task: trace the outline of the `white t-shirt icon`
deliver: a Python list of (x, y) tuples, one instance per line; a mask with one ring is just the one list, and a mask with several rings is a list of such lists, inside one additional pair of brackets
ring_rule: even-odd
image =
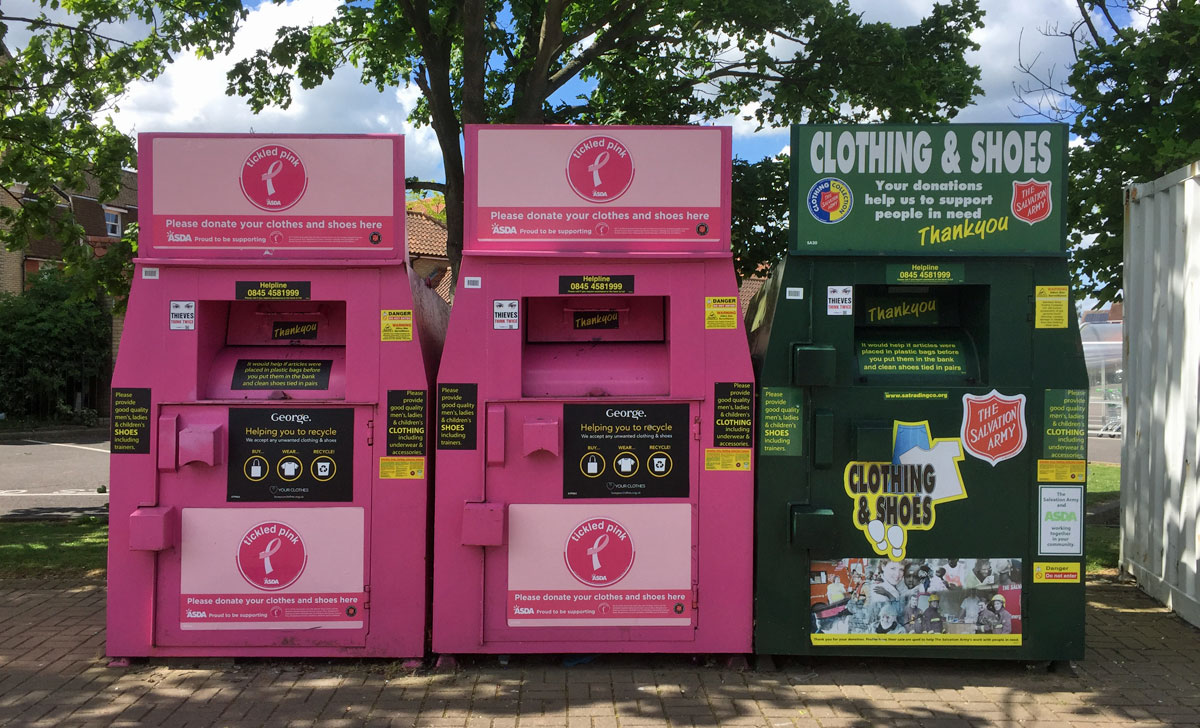
[(280, 467), (285, 477), (293, 477), (296, 475), (300, 465), (294, 461), (285, 461)]

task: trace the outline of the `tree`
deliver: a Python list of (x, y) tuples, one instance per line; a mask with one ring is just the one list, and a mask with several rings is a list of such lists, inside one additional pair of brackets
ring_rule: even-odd
[[(71, 0), (36, 0), (37, 14), (13, 11), (11, 2), (0, 13), (0, 98), (4, 113), (0, 125), (0, 195), (9, 195), (15, 204), (0, 208), (0, 241), (9, 249), (21, 249), (34, 239), (50, 236), (63, 242), (65, 260), (94, 280), (129, 285), (125, 264), (131, 251), (129, 240), (109, 253), (114, 256), (98, 269), (88, 269), (94, 257), (72, 212), (69, 193), (87, 188), (89, 179), (96, 181), (101, 199), (114, 199), (119, 189), (122, 168), (136, 168), (135, 142), (115, 128), (106, 114), (132, 81), (157, 78), (174, 55), (189, 47), (208, 57), (231, 48), (236, 25), (247, 14), (238, 0), (219, 0), (207, 2), (161, 3), (148, 0)], [(10, 27), (29, 35), (22, 47), (11, 46)], [(16, 185), (24, 185), (24, 195), (15, 194)]]
[(239, 63), (230, 74), (229, 92), (247, 96), (254, 110), (291, 103), (293, 80), (310, 89), (331, 77), (336, 69), (349, 63), (360, 70), (363, 83), (379, 88), (415, 84), (423, 93), (412, 120), (433, 127), (443, 155), (446, 183), (419, 185), (446, 194), (449, 257), (457, 275), (462, 252), (464, 179), (460, 139), (464, 123), (674, 124), (715, 118), (747, 106), (760, 124), (865, 120), (905, 122), (950, 119), (977, 94), (979, 70), (966, 63), (964, 53), (977, 47), (968, 39), (983, 17), (976, 0), (948, 0), (915, 26), (901, 28), (863, 21), (844, 0), (762, 0), (752, 3), (699, 0), (377, 0), (370, 4), (346, 2), (328, 24), (282, 28), (273, 47)]
[(75, 289), (74, 281), (66, 281), (60, 271), (47, 270), (32, 278), (30, 288), (23, 295), (0, 294), (0, 380), (5, 383), (0, 389), (0, 411), (12, 416), (45, 415), (54, 412), (59, 405), (71, 405), (74, 392), (84, 392), (98, 377), (107, 376), (110, 350), (108, 315), (97, 303)]
[[(1056, 120), (1073, 120), (1071, 131), (1082, 140), (1070, 152), (1069, 220), (1072, 268), (1077, 289), (1089, 292), (1102, 302), (1121, 300), (1123, 281), (1123, 254), (1124, 188), (1130, 184), (1150, 181), (1200, 158), (1200, 7), (1195, 0), (1110, 0), (1106, 2), (1078, 2), (1081, 20), (1062, 34), (1075, 45), (1075, 60), (1064, 82), (1057, 82), (1049, 71), (1040, 75), (1027, 65), (1031, 82), (1021, 89), (1023, 99), (1035, 96), (1047, 101), (1027, 104), (1033, 112)], [(1143, 20), (1145, 28), (1141, 31), (1123, 18)]]

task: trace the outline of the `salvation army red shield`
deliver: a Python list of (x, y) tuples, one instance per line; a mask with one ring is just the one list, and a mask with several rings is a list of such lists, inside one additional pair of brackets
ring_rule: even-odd
[(964, 394), (961, 438), (964, 449), (975, 457), (988, 462), (994, 466), (1000, 462), (1015, 457), (1023, 450), (1027, 439), (1025, 412), (1026, 399), (1024, 395), (1006, 396), (993, 389), (988, 395)]
[(1052, 211), (1053, 204), (1051, 194), (1052, 181), (1040, 182), (1030, 179), (1024, 182), (1013, 181), (1013, 195), (1011, 205), (1011, 212), (1015, 217), (1032, 225), (1048, 218)]

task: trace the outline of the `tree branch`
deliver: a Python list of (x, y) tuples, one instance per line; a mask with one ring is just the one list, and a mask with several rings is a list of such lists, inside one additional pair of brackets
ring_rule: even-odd
[(560, 88), (596, 58), (613, 49), (623, 42), (634, 42), (634, 39), (624, 38), (628, 29), (641, 18), (640, 14), (634, 10), (611, 26), (604, 35), (596, 39), (591, 46), (569, 61), (557, 72), (549, 77), (544, 96), (548, 97)]
[(1090, 35), (1099, 48), (1105, 45), (1105, 40), (1101, 37), (1092, 21), (1084, 0), (1076, 0), (1077, 5), (1084, 23), (1088, 29)]
[(405, 187), (406, 191), (433, 191), (445, 194), (447, 187), (446, 183), (419, 180), (415, 178), (409, 178), (405, 180)]
[(95, 31), (79, 26), (75, 26), (51, 21), (44, 18), (32, 18), (16, 16), (0, 16), (0, 22), (13, 21), (22, 22), (28, 25), (43, 25), (49, 27), (54, 27), (71, 31), (85, 34), (92, 37), (118, 44), (124, 47), (130, 46), (130, 43), (112, 37), (106, 36)]

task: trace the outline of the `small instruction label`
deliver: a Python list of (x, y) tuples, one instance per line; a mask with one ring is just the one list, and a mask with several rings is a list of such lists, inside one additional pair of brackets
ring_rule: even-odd
[(1034, 583), (1080, 583), (1082, 574), (1081, 564), (1077, 562), (1060, 563), (1050, 562), (1034, 562)]
[(581, 276), (559, 276), (559, 294), (634, 294), (634, 275), (583, 275)]
[(827, 286), (827, 315), (846, 315), (848, 316), (853, 314), (853, 286)]
[(946, 263), (910, 263), (908, 264), (889, 264), (886, 269), (886, 283), (892, 283), (941, 284), (965, 282), (964, 264)]
[(230, 389), (239, 390), (276, 389), (281, 390), (325, 390), (329, 388), (329, 382), (333, 360), (256, 360), (240, 359), (236, 361)]
[(766, 455), (799, 456), (803, 454), (801, 435), (802, 411), (802, 392), (797, 388), (783, 388), (763, 387), (760, 391), (761, 421), (762, 427), (759, 433), (759, 452)]
[(111, 414), (110, 451), (114, 454), (148, 454), (150, 450), (150, 420), (151, 388), (113, 388), (112, 393)]
[(412, 310), (381, 310), (381, 341), (388, 342), (404, 342), (411, 341), (413, 332), (412, 323)]
[(195, 317), (196, 301), (180, 301), (170, 300), (169, 319), (169, 330), (186, 330), (190, 331), (195, 329)]
[(1086, 460), (1053, 460), (1039, 459), (1037, 463), (1037, 481), (1048, 483), (1083, 483), (1086, 479)]
[(494, 321), (493, 326), (494, 330), (517, 330), (519, 327), (519, 304), (518, 300), (494, 300)]
[(385, 443), (387, 456), (424, 456), (426, 452), (426, 390), (387, 390), (387, 429)]
[(753, 428), (753, 382), (714, 382), (714, 402), (713, 445), (717, 448), (750, 448)]
[(464, 283), (463, 287), (467, 289), (480, 289), (482, 286), (482, 279), (478, 276), (468, 276), (464, 278)]
[(1052, 555), (1083, 556), (1083, 521), (1084, 485), (1041, 485), (1039, 489), (1039, 555)]
[(1036, 297), (1035, 320), (1035, 329), (1058, 329), (1067, 327), (1069, 319), (1068, 286), (1035, 286)]
[(1044, 410), (1044, 419), (1045, 429), (1043, 443), (1043, 457), (1047, 459), (1086, 460), (1087, 454), (1087, 390), (1049, 389), (1045, 391)]
[(706, 448), (704, 452), (704, 467), (706, 471), (750, 471), (752, 454), (750, 448)]
[(142, 273), (141, 277), (146, 280), (155, 280), (159, 279), (159, 268), (155, 267), (147, 267), (142, 269)]
[(451, 450), (476, 450), (477, 410), (477, 383), (444, 383), (438, 385), (438, 419), (437, 448)]
[(380, 457), (379, 462), (379, 479), (423, 479), (425, 475), (425, 457)]
[(738, 297), (705, 297), (705, 329), (737, 329)]
[(804, 294), (804, 289), (801, 287), (787, 287), (785, 290), (785, 297), (789, 300), (803, 300)]
[(237, 300), (309, 300), (311, 296), (311, 282), (307, 281), (237, 281), (235, 285), (235, 296)]
[(965, 358), (961, 348), (957, 342), (916, 341), (860, 341), (858, 355), (859, 370), (861, 374), (921, 374), (962, 375), (966, 373)]

